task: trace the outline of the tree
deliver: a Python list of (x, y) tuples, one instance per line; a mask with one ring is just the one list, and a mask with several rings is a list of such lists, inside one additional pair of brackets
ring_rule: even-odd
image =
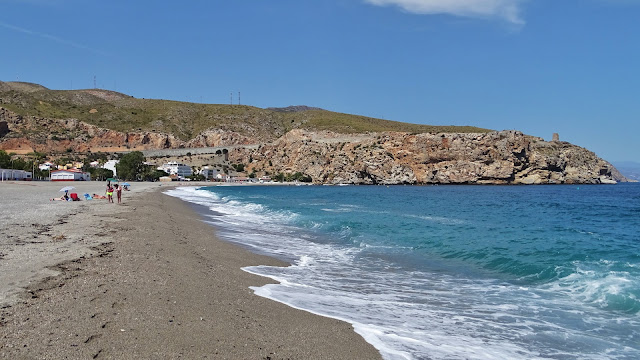
[(8, 169), (11, 165), (11, 156), (4, 151), (5, 150), (0, 150), (0, 168)]
[(86, 170), (91, 174), (92, 179), (95, 180), (102, 181), (107, 179), (113, 177), (113, 171), (108, 169), (100, 168), (91, 168), (91, 167)]
[(121, 157), (120, 162), (116, 166), (117, 174), (120, 179), (129, 180), (135, 180), (141, 178), (146, 169), (146, 165), (144, 164), (145, 158), (141, 151), (135, 151), (126, 154)]
[(143, 174), (142, 175), (142, 179), (146, 181), (158, 181), (160, 177), (164, 177), (170, 175), (164, 171), (155, 169), (151, 166), (147, 166)]
[(17, 158), (19, 159), (15, 159), (13, 162), (12, 168), (17, 169), (28, 171), (31, 171), (32, 169), (32, 162), (28, 162), (21, 158)]

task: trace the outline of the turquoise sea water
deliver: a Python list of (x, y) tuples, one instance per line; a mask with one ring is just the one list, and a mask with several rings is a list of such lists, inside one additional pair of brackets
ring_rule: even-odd
[(640, 359), (640, 184), (622, 184), (607, 186), (303, 186), (226, 186), (172, 189), (169, 194), (211, 209), (204, 215), (220, 237), (292, 262), (289, 268), (258, 266), (244, 269), (281, 282), (254, 289), (255, 293), (298, 308), (351, 322), (358, 333), (380, 350), (385, 359)]

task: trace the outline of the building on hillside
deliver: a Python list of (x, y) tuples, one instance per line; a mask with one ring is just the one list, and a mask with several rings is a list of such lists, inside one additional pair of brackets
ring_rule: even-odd
[(54, 164), (50, 162), (46, 162), (42, 164), (41, 164), (38, 166), (40, 170), (45, 171), (51, 170), (51, 169), (56, 167), (55, 164)]
[(51, 171), (51, 181), (90, 181), (91, 179), (90, 174), (76, 169), (70, 169), (66, 170), (59, 170)]
[(119, 160), (108, 160), (102, 167), (102, 168), (110, 170), (113, 172), (113, 177), (117, 177), (117, 173), (116, 166), (119, 162)]
[(220, 173), (219, 170), (208, 166), (204, 166), (200, 171), (199, 174), (203, 176), (207, 179), (211, 179), (216, 178), (216, 176)]
[(3, 181), (16, 180), (27, 181), (31, 181), (32, 179), (32, 172), (24, 171), (25, 170), (7, 169), (0, 169), (0, 180)]
[(157, 170), (161, 170), (171, 175), (176, 175), (180, 178), (191, 176), (193, 172), (192, 168), (188, 165), (175, 162), (169, 162), (157, 167)]
[(89, 166), (93, 168), (98, 168), (100, 165), (99, 161), (93, 161), (91, 162), (90, 162)]

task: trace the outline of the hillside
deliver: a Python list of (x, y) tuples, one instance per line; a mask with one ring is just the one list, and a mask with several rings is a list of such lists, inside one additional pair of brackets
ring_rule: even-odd
[(0, 106), (22, 116), (31, 116), (50, 119), (74, 119), (103, 128), (121, 132), (144, 131), (170, 134), (183, 141), (189, 141), (208, 129), (216, 129), (235, 132), (241, 135), (266, 141), (272, 141), (293, 129), (324, 130), (347, 134), (355, 133), (391, 131), (414, 133), (434, 132), (447, 133), (484, 133), (490, 130), (473, 127), (462, 126), (435, 126), (412, 124), (333, 112), (316, 108), (296, 107), (309, 110), (297, 111), (284, 111), (278, 108), (266, 109), (242, 105), (202, 104), (167, 100), (139, 99), (113, 91), (96, 89), (76, 90), (51, 90), (36, 84), (9, 82), (0, 82)]
[[(183, 161), (193, 166), (192, 155), (196, 155), (202, 165), (217, 163), (228, 168), (232, 164), (243, 164), (247, 175), (260, 176), (298, 173), (316, 183), (331, 184), (609, 184), (626, 180), (615, 167), (584, 148), (556, 140), (550, 142), (515, 131), (493, 131), (471, 127), (445, 127), (411, 124), (338, 113), (304, 106), (264, 109), (249, 106), (198, 104), (164, 100), (137, 99), (121, 93), (97, 89), (89, 90), (55, 91), (31, 83), (0, 83), (0, 150), (23, 155), (37, 152), (52, 155), (128, 152), (137, 150), (156, 160), (174, 156), (186, 156)], [(224, 164), (215, 156), (226, 149)]]

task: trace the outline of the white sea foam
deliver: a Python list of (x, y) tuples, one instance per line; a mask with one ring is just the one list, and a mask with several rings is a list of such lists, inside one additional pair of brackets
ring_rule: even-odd
[[(545, 358), (574, 359), (631, 359), (640, 353), (636, 341), (638, 334), (627, 334), (629, 328), (638, 328), (638, 317), (621, 316), (617, 318), (599, 312), (600, 305), (625, 292), (630, 280), (624, 272), (609, 272), (607, 276), (598, 277), (599, 272), (584, 268), (565, 278), (540, 286), (519, 286), (497, 280), (475, 279), (440, 272), (410, 271), (380, 258), (366, 256), (366, 252), (372, 248), (385, 249), (384, 245), (367, 245), (364, 238), (353, 247), (333, 242), (316, 241), (314, 235), (294, 226), (297, 214), (285, 211), (272, 211), (266, 207), (192, 188), (178, 188), (168, 194), (209, 207), (222, 216), (210, 216), (207, 221), (216, 226), (221, 237), (292, 261), (289, 267), (256, 266), (245, 268), (247, 272), (271, 278), (278, 282), (253, 289), (256, 294), (310, 312), (350, 322), (356, 331), (379, 350), (385, 359), (540, 359)], [(342, 238), (353, 237), (353, 229), (344, 225), (335, 233)], [(448, 222), (452, 220), (428, 218), (423, 220)], [(309, 228), (322, 228), (324, 224), (314, 223)]]
[(414, 218), (442, 224), (449, 225), (460, 225), (465, 223), (465, 221), (458, 219), (454, 219), (443, 217), (434, 216), (418, 215), (407, 214), (406, 217)]

